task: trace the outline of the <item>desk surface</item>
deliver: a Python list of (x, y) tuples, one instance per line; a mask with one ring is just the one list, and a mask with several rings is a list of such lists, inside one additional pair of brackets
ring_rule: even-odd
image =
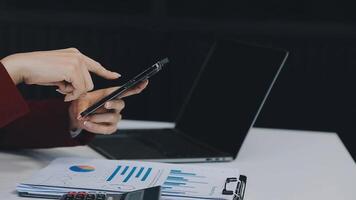
[[(263, 199), (278, 200), (298, 200), (335, 199), (352, 200), (356, 199), (356, 165), (339, 138), (336, 133), (329, 133), (301, 131), (270, 129), (254, 128), (249, 133), (239, 153), (238, 157), (235, 161), (226, 163), (206, 163), (197, 165), (214, 166), (220, 166), (237, 168), (244, 174), (248, 176), (248, 181), (245, 200), (259, 200)], [(14, 190), (16, 185), (37, 170), (45, 166), (52, 160), (58, 157), (75, 156), (94, 158), (103, 158), (87, 146), (82, 147), (60, 148), (49, 149), (27, 150), (12, 152), (0, 152), (0, 189), (1, 199), (11, 200), (14, 199), (25, 199), (17, 196)]]

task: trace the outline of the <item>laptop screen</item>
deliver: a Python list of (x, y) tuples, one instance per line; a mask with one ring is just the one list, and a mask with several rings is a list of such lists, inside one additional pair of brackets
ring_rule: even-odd
[(288, 54), (285, 51), (243, 44), (231, 41), (219, 41), (213, 45), (207, 57), (176, 122), (176, 128), (188, 135), (220, 150), (232, 154), (235, 158), (246, 135), (256, 119), (259, 112)]

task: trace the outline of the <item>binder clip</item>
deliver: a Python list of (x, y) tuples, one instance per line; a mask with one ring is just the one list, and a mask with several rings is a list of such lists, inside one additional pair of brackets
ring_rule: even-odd
[(238, 179), (233, 177), (231, 178), (227, 178), (225, 182), (224, 187), (222, 191), (222, 194), (225, 195), (233, 195), (234, 193), (234, 191), (232, 190), (227, 190), (227, 188), (226, 188), (228, 183), (235, 182), (239, 181), (238, 180)]
[[(240, 179), (234, 178), (236, 177), (227, 178), (225, 182), (224, 187), (222, 191), (222, 194), (225, 195), (234, 195), (233, 200), (242, 200), (244, 198), (244, 194), (246, 181), (246, 176), (240, 176)], [(233, 182), (237, 182), (236, 190), (235, 191), (231, 190), (227, 190), (227, 184), (231, 183)]]

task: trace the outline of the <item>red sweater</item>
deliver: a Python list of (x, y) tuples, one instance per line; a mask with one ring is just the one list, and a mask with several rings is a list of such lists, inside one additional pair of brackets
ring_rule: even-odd
[(82, 133), (74, 139), (70, 136), (69, 129), (69, 125), (68, 104), (63, 102), (63, 100), (54, 99), (43, 101), (25, 101), (22, 97), (3, 65), (0, 62), (0, 145), (0, 149), (33, 148), (44, 148), (66, 146), (70, 146), (83, 145), (89, 143), (94, 138), (94, 134), (85, 132)]

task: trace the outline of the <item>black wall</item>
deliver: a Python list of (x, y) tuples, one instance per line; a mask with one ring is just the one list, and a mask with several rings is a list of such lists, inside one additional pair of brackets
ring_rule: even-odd
[[(288, 49), (291, 54), (255, 126), (328, 131), (337, 131), (354, 157), (356, 156), (355, 116), (356, 60), (356, 16), (353, 12), (351, 4), (341, 1), (335, 4), (325, 1), (236, 1), (232, 3), (228, 1), (176, 1), (154, 0), (148, 1), (130, 0), (93, 2), (80, 0), (76, 1), (25, 1), (0, 1), (0, 57), (16, 52), (76, 47), (109, 68), (124, 74), (123, 79), (136, 73), (145, 66), (155, 60), (166, 51), (196, 55), (196, 61), (205, 55), (205, 41), (215, 37), (230, 37), (249, 42)], [(143, 94), (127, 99), (126, 118), (173, 121), (199, 67), (198, 63), (192, 66), (191, 60), (186, 60), (187, 64), (178, 69), (167, 69), (162, 76), (151, 81), (150, 87)], [(24, 95), (30, 98), (41, 98), (58, 95), (51, 90), (35, 87), (22, 87)], [(99, 78), (95, 78), (97, 88), (118, 84), (117, 82), (107, 82)]]

